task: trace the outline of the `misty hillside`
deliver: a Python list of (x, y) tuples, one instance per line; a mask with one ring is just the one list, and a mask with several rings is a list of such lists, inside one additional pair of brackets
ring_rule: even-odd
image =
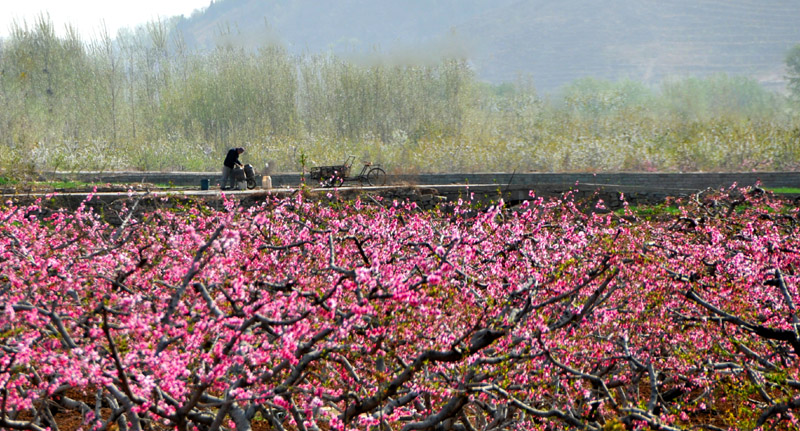
[(379, 54), (402, 61), (422, 61), (444, 55), (466, 57), (471, 61), (479, 78), (493, 82), (513, 81), (520, 76), (530, 76), (538, 90), (545, 92), (584, 76), (612, 79), (629, 78), (654, 84), (667, 76), (721, 72), (751, 76), (775, 90), (784, 90), (783, 61), (788, 48), (800, 42), (800, 11), (795, 0), (614, 0), (600, 2), (592, 0), (339, 0), (219, 0), (179, 22), (178, 28), (191, 47), (210, 47), (222, 42), (251, 47), (278, 42), (295, 54), (333, 51), (341, 55)]

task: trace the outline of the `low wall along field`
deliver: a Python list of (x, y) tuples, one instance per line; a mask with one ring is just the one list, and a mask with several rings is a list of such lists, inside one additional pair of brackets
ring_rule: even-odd
[[(593, 184), (633, 186), (651, 190), (690, 190), (697, 191), (710, 187), (714, 188), (729, 187), (734, 184), (743, 185), (752, 185), (760, 181), (764, 187), (800, 187), (800, 171), (785, 172), (679, 173), (473, 173), (393, 175), (389, 181), (423, 185), (468, 184), (526, 185), (549, 184), (571, 185), (580, 184)], [(218, 184), (221, 177), (220, 172), (61, 172), (44, 174), (45, 178), (64, 180), (69, 179), (91, 182), (127, 183), (144, 182), (158, 184), (172, 184), (178, 186), (199, 186), (202, 179), (210, 179), (212, 184)], [(294, 187), (300, 184), (302, 176), (298, 173), (279, 173), (271, 175), (273, 187)], [(255, 177), (260, 181), (261, 174)]]
[[(426, 208), (431, 208), (442, 201), (477, 200), (487, 203), (495, 202), (502, 197), (506, 203), (514, 204), (531, 199), (532, 193), (539, 197), (558, 197), (569, 191), (577, 200), (602, 200), (613, 209), (619, 208), (624, 200), (633, 205), (662, 203), (667, 197), (684, 197), (708, 189), (724, 189), (736, 186), (750, 186), (758, 184), (765, 189), (800, 189), (800, 172), (745, 172), (741, 173), (496, 173), (471, 173), (395, 175), (388, 177), (387, 188), (380, 192), (384, 196), (399, 200), (409, 199)], [(208, 172), (80, 172), (76, 173), (48, 173), (45, 178), (63, 180), (77, 180), (85, 182), (126, 184), (147, 183), (172, 186), (192, 190), (199, 189), (203, 180), (209, 180), (212, 191), (217, 189), (221, 173)], [(270, 176), (273, 193), (278, 193), (280, 189), (294, 189), (304, 182), (312, 187), (318, 186), (298, 173), (278, 173)], [(256, 175), (258, 188), (262, 188), (261, 175)], [(343, 184), (347, 186), (359, 186), (358, 182)], [(787, 193), (788, 197), (795, 198), (798, 194)]]

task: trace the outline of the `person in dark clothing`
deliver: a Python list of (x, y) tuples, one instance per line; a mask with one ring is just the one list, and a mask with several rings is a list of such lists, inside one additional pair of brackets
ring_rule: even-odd
[[(235, 187), (235, 179), (233, 173), (233, 169), (237, 166), (242, 167), (242, 164), (239, 160), (239, 155), (245, 152), (244, 148), (240, 147), (232, 148), (228, 151), (223, 163), (222, 178), (220, 186), (223, 190)], [(230, 182), (230, 187), (228, 187), (228, 182)]]

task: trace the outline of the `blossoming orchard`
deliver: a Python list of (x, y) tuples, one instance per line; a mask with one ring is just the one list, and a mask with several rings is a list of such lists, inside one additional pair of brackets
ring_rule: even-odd
[(230, 200), (222, 210), (187, 205), (137, 211), (131, 200), (114, 224), (85, 204), (75, 211), (48, 209), (45, 200), (32, 205), (3, 204), (0, 215), (0, 428), (33, 431), (67, 429), (107, 430), (428, 430), (797, 429), (800, 406), (798, 287), (800, 272), (800, 213), (795, 204), (754, 188), (704, 192), (680, 203), (675, 214), (665, 211), (649, 219), (635, 214), (588, 210), (568, 197), (549, 201), (535, 198), (512, 210), (500, 205), (479, 210), (463, 203), (423, 212), (410, 203), (363, 201), (316, 202), (298, 195), (243, 209)]

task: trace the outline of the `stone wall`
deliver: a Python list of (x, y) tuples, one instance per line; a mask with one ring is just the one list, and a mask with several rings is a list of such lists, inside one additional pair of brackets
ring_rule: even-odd
[[(427, 210), (443, 202), (462, 200), (471, 204), (494, 205), (501, 199), (507, 204), (512, 206), (535, 196), (547, 199), (568, 193), (584, 208), (594, 208), (601, 199), (605, 208), (613, 210), (621, 207), (625, 203), (632, 205), (661, 203), (670, 197), (685, 197), (709, 188), (716, 189), (729, 187), (735, 183), (740, 186), (750, 186), (760, 181), (764, 187), (800, 187), (800, 172), (782, 173), (700, 174), (518, 174), (493, 174), (426, 175), (395, 177), (389, 187), (344, 187), (335, 192), (338, 197), (347, 199), (360, 195), (376, 199), (379, 194), (385, 202), (398, 201), (410, 201)], [(87, 182), (174, 184), (185, 188), (168, 192), (174, 199), (188, 201), (203, 201), (210, 205), (222, 206), (219, 192), (200, 190), (200, 179), (214, 177), (214, 173), (168, 173), (117, 172), (113, 173), (91, 173), (49, 174), (50, 179), (75, 179)], [(257, 189), (230, 195), (246, 206), (259, 203), (270, 197), (293, 195), (301, 177), (296, 174), (279, 174), (271, 176), (275, 187), (271, 190)], [(98, 190), (90, 205), (107, 206), (129, 198), (124, 190)], [(48, 201), (57, 206), (73, 208), (85, 201), (88, 191), (61, 194)], [(43, 195), (13, 191), (14, 200), (34, 202)], [(327, 189), (318, 189), (310, 192), (312, 196), (323, 198), (329, 194)], [(793, 199), (800, 206), (800, 194), (784, 194), (785, 198)], [(159, 201), (148, 198), (157, 206)]]
[(395, 176), (396, 180), (422, 184), (493, 184), (504, 185), (547, 184), (596, 184), (634, 186), (650, 189), (666, 188), (700, 190), (710, 187), (728, 187), (735, 183), (739, 185), (752, 185), (759, 181), (766, 187), (800, 187), (800, 172), (740, 172), (738, 173), (571, 173), (487, 173), (465, 174), (431, 174)]
[[(410, 185), (448, 185), (452, 184), (493, 185), (500, 187), (531, 187), (545, 185), (567, 186), (582, 185), (601, 185), (607, 187), (632, 187), (641, 190), (668, 190), (678, 192), (690, 191), (694, 192), (708, 188), (729, 187), (734, 184), (745, 186), (761, 182), (764, 187), (774, 188), (781, 187), (791, 187), (800, 188), (800, 172), (742, 172), (738, 173), (541, 173), (473, 173), (398, 175), (389, 178), (389, 182)], [(219, 183), (221, 174), (217, 172), (60, 172), (43, 175), (51, 179), (71, 179), (89, 182), (130, 183), (142, 182), (185, 187), (200, 187), (201, 179), (210, 179), (212, 186)], [(279, 173), (271, 175), (273, 187), (297, 187), (302, 181), (299, 173)], [(344, 186), (357, 185), (359, 183), (346, 182)], [(261, 186), (261, 177), (257, 175), (257, 183)]]

